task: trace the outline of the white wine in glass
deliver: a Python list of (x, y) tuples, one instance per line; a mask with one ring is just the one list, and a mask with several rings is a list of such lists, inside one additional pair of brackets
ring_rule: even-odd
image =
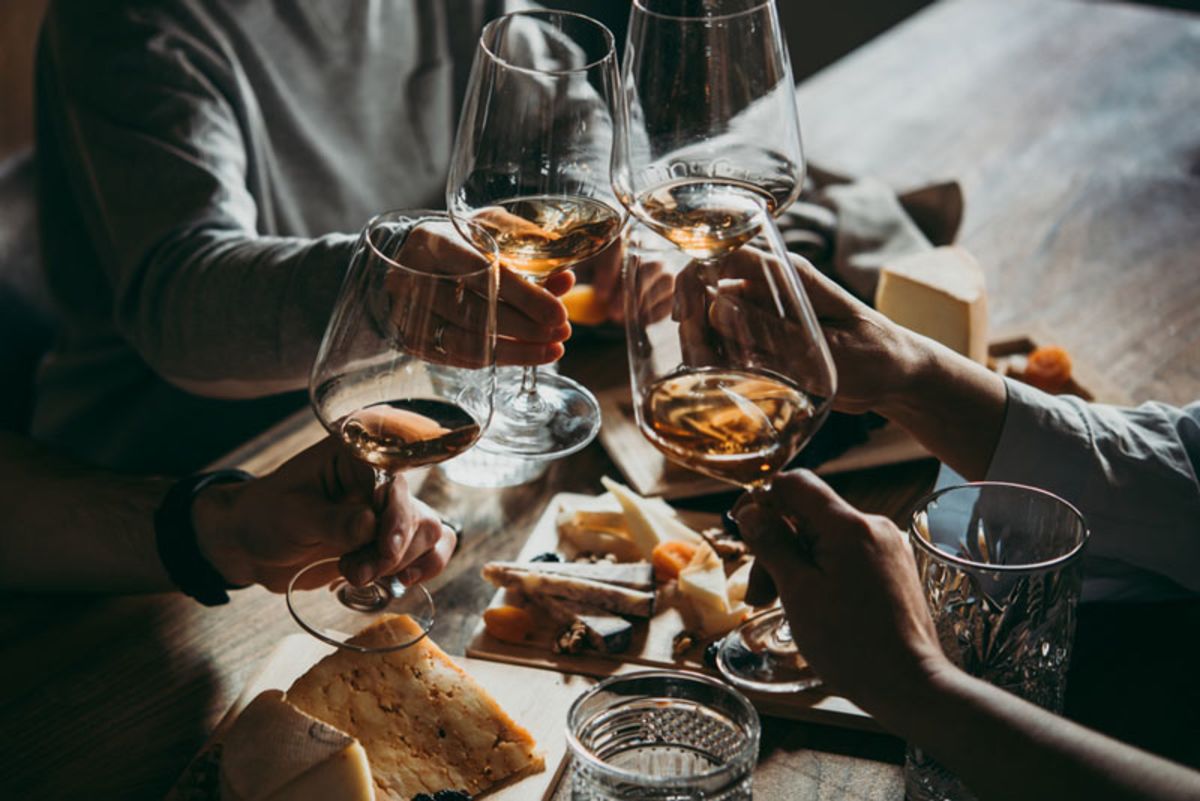
[[(396, 473), (445, 461), (473, 447), (490, 420), (495, 386), (494, 352), (499, 268), (497, 250), (485, 231), (467, 223), (473, 242), (467, 243), (443, 211), (396, 211), (376, 216), (363, 228), (310, 375), (310, 398), (314, 412), (331, 435), (340, 439), (352, 455), (375, 469), (377, 504), (387, 495), (382, 490)], [(363, 587), (353, 586), (339, 574), (337, 558), (318, 560), (297, 573), (287, 590), (287, 606), (301, 627), (317, 638), (334, 645), (355, 650), (393, 650), (414, 644), (432, 627), (435, 615), (432, 597), (422, 585), (405, 586), (394, 576), (384, 576)], [(418, 636), (367, 648), (348, 640), (374, 616), (387, 612), (408, 614), (417, 625)]]
[[(630, 223), (625, 234), (626, 325), (635, 417), (642, 434), (671, 461), (749, 491), (766, 504), (772, 480), (809, 441), (829, 413), (836, 390), (836, 372), (828, 347), (779, 232), (764, 202), (759, 204), (749, 223), (759, 236), (723, 255), (696, 261), (642, 223)], [(815, 686), (820, 682), (797, 652), (780, 610), (772, 610), (749, 620), (722, 640), (717, 662), (723, 674), (741, 688), (769, 692), (790, 692)], [(646, 286), (664, 271), (674, 277), (674, 303), (666, 308)]]
[[(496, 243), (503, 268), (538, 283), (599, 253), (618, 238), (625, 213), (612, 188), (610, 177), (617, 98), (617, 70), (612, 35), (603, 25), (585, 16), (559, 11), (521, 11), (488, 22), (481, 35), (458, 128), (447, 188), (447, 206), (455, 221), (474, 223)], [(519, 384), (499, 386), (494, 420), (480, 448), (535, 459), (553, 459), (578, 451), (595, 437), (601, 421), (597, 402), (587, 389), (566, 377), (527, 368)]]
[(767, 0), (633, 0), (622, 73), (623, 106), (613, 164), (613, 182), (617, 194), (633, 215), (696, 259), (714, 259), (732, 251), (758, 235), (752, 220), (763, 203), (774, 216), (786, 209), (801, 192), (805, 168), (791, 69), (774, 2)]

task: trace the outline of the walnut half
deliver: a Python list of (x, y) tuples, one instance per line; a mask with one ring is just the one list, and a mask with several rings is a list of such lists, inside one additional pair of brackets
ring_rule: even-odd
[(584, 650), (587, 644), (587, 629), (585, 625), (576, 619), (562, 630), (556, 638), (552, 648), (555, 653), (577, 654)]

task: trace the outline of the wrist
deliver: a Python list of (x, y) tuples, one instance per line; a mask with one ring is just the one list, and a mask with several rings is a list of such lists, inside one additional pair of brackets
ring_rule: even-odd
[(921, 413), (925, 405), (922, 401), (931, 387), (937, 387), (942, 366), (934, 350), (935, 343), (898, 326), (892, 326), (893, 330), (888, 354), (895, 368), (894, 374), (888, 382), (886, 390), (881, 397), (875, 411), (892, 421), (906, 427), (906, 422)]
[(237, 508), (245, 488), (245, 484), (214, 484), (205, 488), (195, 496), (192, 507), (192, 519), (198, 549), (203, 557), (229, 584), (242, 585), (253, 583), (253, 577), (248, 556), (241, 545)]
[(920, 660), (906, 676), (895, 676), (896, 680), (875, 698), (861, 699), (860, 705), (890, 731), (905, 737), (911, 736), (914, 721), (955, 692), (959, 682), (967, 676), (940, 652)]

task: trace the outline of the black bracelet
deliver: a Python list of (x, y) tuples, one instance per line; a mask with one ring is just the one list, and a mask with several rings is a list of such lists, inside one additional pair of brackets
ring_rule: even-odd
[(220, 470), (195, 475), (177, 481), (166, 494), (154, 516), (157, 548), (160, 560), (170, 579), (181, 591), (207, 606), (223, 605), (230, 601), (227, 590), (241, 588), (227, 582), (202, 554), (198, 545), (192, 517), (192, 508), (195, 497), (209, 485), (247, 481), (254, 477), (243, 470)]

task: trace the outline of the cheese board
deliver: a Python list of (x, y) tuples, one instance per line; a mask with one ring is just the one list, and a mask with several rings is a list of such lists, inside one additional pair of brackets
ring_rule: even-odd
[[(566, 764), (565, 726), (568, 709), (575, 698), (594, 683), (583, 675), (533, 670), (504, 663), (453, 656), (454, 661), (489, 692), (504, 710), (533, 736), (545, 761), (545, 769), (474, 797), (491, 801), (524, 801), (552, 798)], [(286, 690), (293, 682), (334, 649), (306, 634), (293, 634), (281, 640), (221, 719), (204, 745), (167, 796), (167, 801), (188, 801), (220, 798), (216, 776), (220, 769), (221, 745), (240, 714), (254, 699), (266, 690)]]
[[(553, 648), (553, 629), (546, 628), (533, 632), (527, 640), (520, 642), (503, 641), (489, 633), (486, 624), (481, 620), (468, 643), (466, 651), (469, 657), (598, 678), (646, 668), (666, 668), (690, 670), (717, 676), (717, 671), (705, 662), (703, 640), (676, 657), (673, 651), (676, 636), (689, 628), (687, 615), (677, 596), (660, 592), (653, 615), (634, 623), (627, 647), (615, 654), (592, 648), (577, 653), (556, 653)], [(846, 699), (815, 689), (790, 695), (750, 694), (750, 698), (762, 714), (878, 732), (879, 727), (871, 717)], [(562, 550), (558, 521), (563, 512), (595, 504), (596, 496), (563, 493), (553, 497), (514, 562), (528, 564), (538, 555)], [(701, 531), (720, 525), (717, 515), (680, 510), (677, 518), (692, 530)], [(489, 610), (507, 606), (511, 600), (505, 589), (498, 589), (489, 606)]]
[[(597, 393), (604, 423), (599, 434), (600, 441), (632, 488), (642, 495), (662, 497), (670, 501), (732, 491), (729, 486), (671, 462), (649, 442), (637, 427), (628, 385)], [(931, 458), (930, 453), (904, 430), (891, 424), (865, 430), (864, 441), (814, 468), (819, 475), (831, 475)], [(1062, 340), (1046, 329), (1033, 329), (993, 337), (988, 347), (988, 366), (1004, 374), (1039, 346)], [(1127, 396), (1105, 379), (1101, 373), (1075, 360), (1072, 369), (1072, 377), (1062, 393), (1076, 395), (1086, 400), (1120, 404), (1129, 402)]]

